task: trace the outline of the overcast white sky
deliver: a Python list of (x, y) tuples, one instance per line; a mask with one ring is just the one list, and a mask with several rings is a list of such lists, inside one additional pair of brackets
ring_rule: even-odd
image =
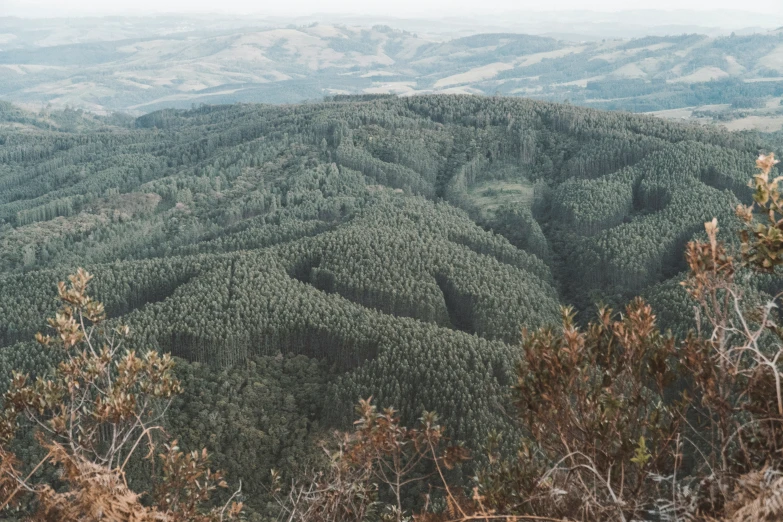
[(488, 14), (492, 12), (533, 10), (540, 11), (565, 10), (581, 10), (610, 11), (636, 9), (690, 9), (704, 11), (723, 9), (750, 11), (779, 15), (783, 13), (783, 0), (471, 0), (232, 0), (0, 0), (0, 15), (45, 16), (140, 13), (165, 12), (181, 12), (196, 13), (213, 12), (270, 15), (303, 15), (327, 12), (359, 15), (364, 14), (374, 15), (403, 16), (421, 15), (456, 16), (474, 13)]

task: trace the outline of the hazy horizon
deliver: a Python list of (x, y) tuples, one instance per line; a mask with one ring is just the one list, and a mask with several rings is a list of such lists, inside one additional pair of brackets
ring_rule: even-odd
[[(100, 16), (113, 15), (206, 14), (268, 16), (303, 16), (323, 14), (333, 15), (405, 17), (457, 17), (471, 15), (490, 17), (504, 13), (537, 12), (598, 12), (613, 13), (651, 10), (676, 17), (678, 13), (693, 11), (703, 12), (707, 18), (727, 11), (752, 15), (763, 14), (783, 17), (783, 3), (778, 0), (750, 0), (743, 2), (740, 9), (736, 0), (714, 0), (709, 2), (702, 0), (644, 0), (633, 3), (632, 8), (624, 0), (602, 0), (590, 2), (589, 8), (585, 8), (585, 3), (578, 0), (553, 0), (544, 4), (528, 0), (487, 0), (478, 5), (472, 2), (449, 2), (445, 0), (400, 0), (391, 8), (383, 3), (358, 0), (337, 0), (327, 3), (311, 0), (298, 0), (261, 6), (258, 2), (246, 0), (225, 0), (217, 4), (210, 0), (118, 0), (108, 3), (97, 0), (71, 0), (66, 2), (54, 0), (4, 0), (0, 5), (0, 16), (36, 17)], [(760, 17), (757, 25), (766, 25), (779, 22)]]
[[(324, 5), (308, 0), (294, 1), (260, 12), (256, 3), (228, 0), (220, 3), (165, 1), (153, 5), (150, 0), (120, 1), (105, 5), (89, 0), (60, 3), (55, 9), (53, 0), (0, 0), (0, 98), (36, 110), (41, 107), (76, 107), (102, 114), (118, 111), (138, 115), (160, 108), (243, 102), (297, 103), (337, 94), (414, 94), (444, 93), (522, 96), (637, 112), (680, 110), (689, 107), (721, 105), (741, 107), (753, 126), (783, 126), (776, 80), (783, 83), (783, 41), (777, 28), (783, 26), (783, 14), (718, 9), (735, 3), (719, 0), (709, 12), (704, 2), (683, 0), (679, 10), (652, 9), (651, 2), (635, 3), (632, 10), (617, 10), (616, 0), (603, 0), (587, 5), (570, 0), (540, 3), (487, 0), (475, 15), (464, 14), (480, 4), (465, 2), (433, 12), (444, 0), (421, 1), (416, 15), (411, 0), (404, 0), (381, 14), (377, 4), (343, 0)], [(743, 9), (779, 8), (767, 0), (749, 0)], [(746, 84), (723, 95), (716, 80)], [(622, 40), (655, 37), (657, 41), (623, 47)], [(205, 15), (197, 10), (217, 5), (224, 13)], [(254, 14), (238, 15), (241, 8), (255, 9)], [(629, 92), (639, 96), (632, 102), (624, 102)], [(671, 0), (661, 0), (657, 7), (671, 6)], [(741, 37), (733, 41), (719, 41), (731, 35)], [(14, 19), (2, 14), (28, 14)]]

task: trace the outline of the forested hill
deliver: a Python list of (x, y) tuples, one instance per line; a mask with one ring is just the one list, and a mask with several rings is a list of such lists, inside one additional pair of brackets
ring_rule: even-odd
[(132, 120), (98, 118), (67, 111), (43, 118), (3, 104), (0, 110), (0, 368), (6, 380), (12, 367), (40, 373), (52, 362), (28, 341), (55, 309), (55, 282), (80, 265), (95, 274), (96, 295), (106, 302), (109, 315), (133, 328), (135, 346), (153, 346), (182, 357), (187, 397), (174, 405), (169, 422), (190, 448), (206, 444), (232, 476), (243, 477), (251, 494), (271, 467), (305, 465), (304, 441), (322, 428), (346, 421), (357, 398), (373, 395), (380, 405), (396, 405), (408, 419), (425, 409), (439, 412), (451, 435), (475, 447), (494, 429), (504, 429), (503, 410), (521, 326), (535, 327), (556, 321), (560, 303), (574, 303), (586, 316), (596, 300), (619, 304), (641, 292), (653, 302), (667, 326), (678, 328), (691, 312), (677, 281), (683, 266), (683, 245), (714, 215), (729, 230), (737, 201), (749, 199), (747, 184), (760, 146), (753, 138), (712, 128), (675, 124), (651, 117), (606, 112), (521, 99), (439, 96), (409, 97), (367, 96), (294, 106), (234, 105), (160, 111)]

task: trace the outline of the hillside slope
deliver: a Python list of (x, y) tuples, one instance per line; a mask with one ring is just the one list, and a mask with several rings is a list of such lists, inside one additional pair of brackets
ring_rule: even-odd
[(100, 112), (121, 111), (139, 114), (166, 107), (189, 108), (192, 104), (248, 102), (289, 103), (319, 99), (330, 94), (385, 93), (410, 94), (447, 93), (500, 94), (563, 101), (600, 108), (648, 112), (701, 106), (716, 112), (716, 105), (746, 110), (777, 109), (783, 96), (783, 35), (778, 31), (731, 37), (710, 37), (694, 34), (680, 36), (577, 42), (512, 33), (481, 34), (451, 39), (396, 30), (387, 26), (370, 27), (330, 25), (244, 27), (217, 20), (211, 25), (182, 23), (183, 28), (165, 19), (147, 25), (134, 20), (118, 27), (110, 19), (77, 36), (51, 22), (35, 32), (15, 19), (0, 19), (0, 98), (37, 109), (46, 103), (58, 108), (69, 106)]
[[(321, 373), (313, 393), (330, 405), (299, 419), (312, 430), (345, 422), (356, 399), (373, 395), (379, 404), (399, 407), (405, 419), (416, 418), (424, 409), (439, 411), (452, 436), (476, 448), (493, 429), (510, 430), (503, 417), (521, 326), (536, 327), (556, 322), (560, 303), (575, 303), (585, 316), (598, 299), (618, 305), (640, 292), (665, 309), (664, 324), (677, 329), (691, 314), (676, 280), (683, 267), (682, 246), (714, 215), (730, 230), (734, 205), (749, 196), (746, 183), (760, 145), (740, 134), (658, 119), (520, 99), (459, 96), (341, 98), (328, 103), (278, 107), (255, 105), (207, 106), (187, 111), (165, 110), (129, 121), (55, 112), (45, 119), (8, 106), (0, 114), (0, 369), (5, 380), (14, 366), (41, 373), (52, 361), (26, 342), (54, 309), (54, 283), (79, 265), (96, 274), (95, 289), (111, 316), (133, 328), (135, 347), (167, 349), (185, 360), (187, 375), (219, 385), (223, 369), (278, 368), (279, 357), (307, 357), (323, 367), (294, 364), (293, 372)], [(186, 402), (176, 406), (172, 421), (215, 452), (220, 463), (239, 476), (253, 473), (210, 437), (211, 429), (193, 429)], [(224, 421), (267, 427), (270, 416), (258, 412)], [(255, 444), (251, 430), (239, 438), (251, 448)], [(279, 446), (270, 458), (289, 458)], [(284, 411), (295, 412), (293, 395)]]

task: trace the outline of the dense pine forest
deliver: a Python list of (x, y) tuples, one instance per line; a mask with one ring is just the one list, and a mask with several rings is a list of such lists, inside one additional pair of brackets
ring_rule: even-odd
[[(437, 412), (450, 437), (474, 451), (499, 432), (510, 449), (520, 429), (507, 415), (523, 331), (560, 322), (560, 304), (575, 305), (578, 324), (594, 319), (599, 302), (619, 309), (641, 294), (658, 314), (660, 327), (682, 334), (695, 324), (693, 306), (683, 286), (686, 242), (704, 237), (704, 223), (717, 216), (726, 239), (741, 226), (733, 208), (751, 201), (750, 179), (758, 153), (771, 147), (755, 135), (530, 100), (460, 96), (335, 96), (317, 104), (274, 106), (245, 104), (158, 111), (136, 119), (95, 117), (67, 110), (42, 117), (0, 104), (0, 384), (4, 390), (16, 369), (37, 376), (52, 370), (57, 360), (31, 340), (57, 308), (55, 283), (82, 266), (94, 275), (93, 292), (106, 306), (110, 324), (126, 324), (133, 330), (129, 346), (173, 353), (184, 392), (166, 412), (165, 425), (186, 447), (206, 447), (227, 476), (243, 481), (244, 502), (255, 515), (268, 509), (270, 468), (289, 478), (318, 465), (324, 454), (315, 444), (331, 430), (351, 425), (357, 400), (372, 396), (375, 405), (397, 407), (404, 422), (414, 422), (424, 410)], [(771, 295), (783, 288), (783, 281), (770, 274), (743, 284), (752, 295)]]

